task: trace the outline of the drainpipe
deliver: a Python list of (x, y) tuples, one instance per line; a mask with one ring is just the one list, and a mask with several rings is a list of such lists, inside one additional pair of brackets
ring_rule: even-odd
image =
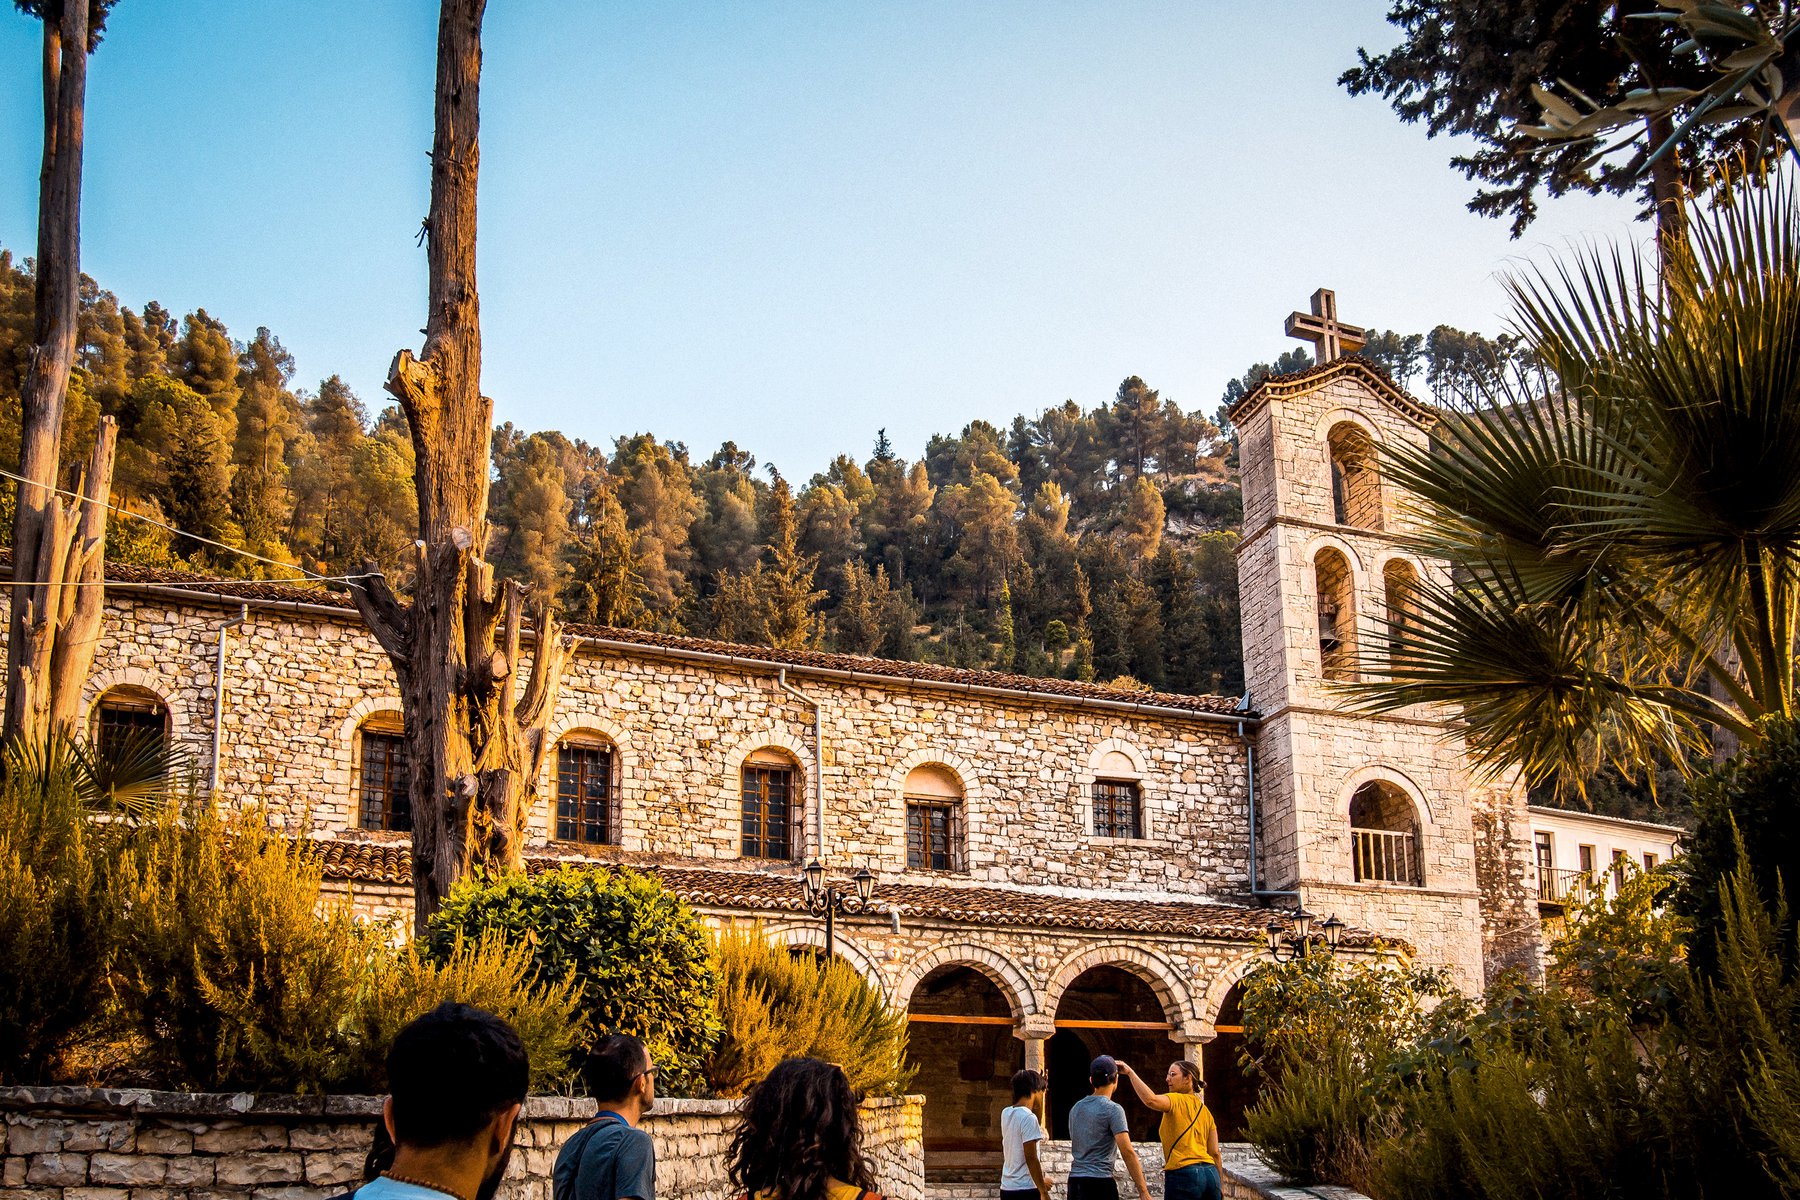
[(248, 618), (248, 604), (241, 606), (240, 616), (221, 625), (218, 630), (218, 645), (216, 662), (212, 749), (209, 795), (216, 795), (220, 785), (222, 741), (223, 695), (225, 676), (225, 660), (228, 631), (245, 623)]
[(786, 668), (782, 667), (778, 672), (777, 683), (778, 687), (812, 709), (814, 729), (814, 823), (815, 841), (811, 857), (823, 861), (824, 857), (822, 705), (816, 700), (787, 683)]
[[(1237, 724), (1238, 735), (1245, 749), (1248, 815), (1249, 869), (1250, 893), (1254, 899), (1299, 898), (1299, 890), (1271, 890), (1260, 887), (1258, 875), (1259, 855), (1257, 837), (1257, 816), (1255, 758), (1255, 745), (1247, 735), (1244, 722), (1240, 719)], [(1249, 707), (1249, 697), (1247, 692), (1239, 707), (1247, 711)]]

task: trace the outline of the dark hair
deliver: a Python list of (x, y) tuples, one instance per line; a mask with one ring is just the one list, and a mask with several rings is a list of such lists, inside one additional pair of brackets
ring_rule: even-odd
[(1177, 1060), (1171, 1065), (1182, 1072), (1196, 1089), (1204, 1089), (1204, 1080), (1198, 1067), (1192, 1062), (1185, 1060)]
[(602, 1104), (624, 1100), (630, 1093), (633, 1084), (648, 1068), (649, 1056), (642, 1042), (634, 1036), (616, 1033), (601, 1038), (590, 1052), (582, 1069), (582, 1075), (590, 1095)]
[(772, 1200), (826, 1200), (828, 1180), (833, 1178), (861, 1189), (873, 1190), (874, 1182), (862, 1155), (857, 1099), (840, 1067), (814, 1058), (796, 1057), (782, 1061), (746, 1096), (729, 1150), (729, 1176), (734, 1186), (752, 1198), (766, 1192)]
[(523, 1101), (528, 1089), (529, 1063), (525, 1047), (513, 1028), (498, 1017), (468, 1005), (446, 1002), (400, 1029), (386, 1057), (396, 1143), (429, 1148), (471, 1139), (508, 1107)]
[(1035, 1093), (1047, 1089), (1047, 1080), (1038, 1071), (1023, 1068), (1011, 1077), (1012, 1097), (1015, 1102), (1023, 1100)]

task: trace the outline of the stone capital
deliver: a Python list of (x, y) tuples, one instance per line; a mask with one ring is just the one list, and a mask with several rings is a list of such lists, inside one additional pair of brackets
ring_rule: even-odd
[(1051, 1038), (1055, 1033), (1055, 1023), (1053, 1015), (1042, 1013), (1028, 1013), (1018, 1019), (1013, 1031), (1013, 1036), (1025, 1040), (1039, 1040)]
[(1187, 1044), (1212, 1042), (1218, 1035), (1215, 1027), (1212, 1022), (1196, 1019), (1189, 1019), (1181, 1022), (1170, 1034), (1171, 1041)]

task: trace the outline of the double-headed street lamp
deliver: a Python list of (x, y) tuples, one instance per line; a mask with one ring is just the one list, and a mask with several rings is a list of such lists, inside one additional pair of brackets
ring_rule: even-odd
[[(1307, 958), (1312, 944), (1312, 924), (1314, 916), (1302, 907), (1292, 915), (1293, 935), (1291, 941), (1286, 937), (1287, 930), (1279, 920), (1271, 920), (1265, 929), (1270, 957), (1278, 963)], [(1326, 950), (1335, 951), (1345, 924), (1333, 915), (1323, 922), (1320, 927)]]
[(804, 899), (808, 913), (825, 918), (825, 953), (828, 958), (834, 953), (835, 914), (855, 915), (867, 911), (874, 892), (875, 876), (866, 868), (860, 869), (851, 877), (855, 892), (848, 892), (835, 884), (827, 885), (825, 881), (826, 868), (815, 858), (802, 871)]

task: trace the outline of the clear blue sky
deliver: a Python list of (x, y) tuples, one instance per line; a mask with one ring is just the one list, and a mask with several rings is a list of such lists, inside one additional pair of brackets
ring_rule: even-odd
[[(1321, 285), (1336, 288), (1344, 320), (1411, 331), (1446, 323), (1495, 333), (1505, 318), (1498, 271), (1574, 237), (1647, 236), (1624, 201), (1554, 200), (1522, 241), (1463, 209), (1473, 187), (1447, 165), (1454, 146), (1399, 123), (1382, 100), (1348, 98), (1334, 82), (1360, 45), (1392, 45), (1385, 0), (914, 3), (493, 0), (486, 19), (479, 258), (487, 389), (501, 419), (598, 441), (647, 429), (705, 456), (726, 437), (802, 480), (842, 450), (864, 457), (879, 426), (910, 456), (931, 433), (1073, 400), (1092, 407), (1134, 373), (1187, 407), (1211, 414), (1227, 378), (1286, 349), (1281, 320)], [(374, 409), (392, 352), (421, 340), (425, 259), (412, 240), (426, 207), (436, 3), (122, 0), (91, 67), (82, 266), (134, 308), (153, 297), (179, 313), (204, 305), (242, 338), (266, 324), (297, 354), (301, 385), (340, 372)], [(38, 26), (6, 6), (0, 13), (0, 246), (32, 252), (39, 148)]]

